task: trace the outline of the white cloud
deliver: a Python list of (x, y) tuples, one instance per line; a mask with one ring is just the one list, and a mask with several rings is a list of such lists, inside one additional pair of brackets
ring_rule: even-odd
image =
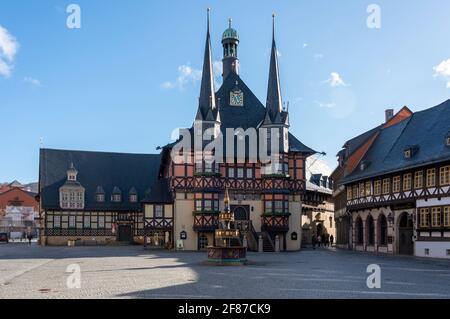
[(40, 80), (30, 77), (25, 77), (24, 80), (24, 82), (31, 84), (35, 86), (42, 86), (41, 82), (40, 81)]
[(346, 86), (348, 86), (347, 85), (342, 78), (337, 72), (333, 72), (330, 74), (330, 78), (322, 82), (325, 83), (329, 83), (331, 87)]
[(435, 71), (434, 77), (439, 77), (445, 79), (447, 82), (446, 88), (450, 88), (450, 59), (442, 61), (438, 66), (433, 67), (434, 73)]
[[(167, 81), (161, 84), (161, 88), (166, 89), (175, 89), (173, 88), (183, 89), (189, 83), (194, 83), (201, 80), (202, 76), (202, 72), (200, 69), (196, 69), (187, 64), (188, 65), (182, 65), (178, 67), (178, 78), (174, 81)], [(223, 69), (223, 65), (221, 61), (213, 61), (213, 73), (216, 87), (221, 84)]]
[(192, 66), (186, 65), (182, 65), (178, 67), (178, 76), (176, 80), (172, 82), (168, 81), (165, 82), (160, 86), (164, 89), (171, 89), (175, 88), (184, 89), (185, 85), (189, 84), (187, 83), (192, 83), (200, 80), (201, 78), (202, 71), (191, 67)]
[(15, 38), (9, 33), (7, 29), (6, 29), (0, 25), (0, 76), (9, 77), (11, 73), (13, 66), (12, 64), (19, 47), (19, 45)]
[(11, 69), (11, 66), (4, 61), (0, 58), (0, 76), (2, 76), (9, 77)]
[(213, 68), (214, 76), (217, 77), (221, 77), (223, 72), (223, 63), (220, 61), (214, 61), (213, 64)]
[(324, 58), (324, 54), (318, 53), (317, 52), (314, 56), (315, 59), (323, 59)]
[(305, 48), (309, 46), (308, 45), (307, 43), (303, 43), (303, 46), (301, 47)]
[(291, 105), (296, 105), (302, 101), (304, 99), (301, 97), (296, 97), (296, 99), (295, 97), (291, 103)]
[(216, 89), (221, 85), (222, 81), (223, 68), (223, 64), (222, 61), (214, 61), (213, 64), (213, 70), (215, 83)]
[(318, 106), (322, 108), (326, 108), (329, 109), (334, 108), (336, 107), (336, 103), (334, 102), (330, 102), (326, 103), (322, 102), (316, 101), (315, 102)]

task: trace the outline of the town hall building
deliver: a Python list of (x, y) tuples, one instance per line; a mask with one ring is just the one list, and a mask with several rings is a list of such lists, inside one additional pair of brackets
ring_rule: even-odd
[[(162, 147), (159, 154), (131, 154), (45, 149), (40, 150), (39, 194), (42, 224), (41, 243), (49, 245), (66, 245), (68, 241), (85, 244), (139, 243), (149, 247), (161, 247), (191, 250), (202, 250), (215, 243), (214, 232), (218, 225), (219, 213), (222, 209), (225, 189), (230, 193), (230, 205), (244, 242), (250, 250), (258, 250), (258, 238), (263, 237), (264, 251), (289, 251), (300, 250), (302, 243), (302, 204), (307, 195), (305, 159), (317, 152), (305, 145), (290, 132), (289, 111), (282, 99), (274, 23), (273, 30), (266, 104), (258, 99), (240, 76), (238, 50), (240, 39), (237, 31), (230, 25), (222, 34), (223, 56), (223, 82), (219, 90), (215, 90), (208, 13), (208, 19), (200, 93), (192, 126), (183, 131), (191, 136), (183, 135), (175, 142)], [(195, 137), (202, 136), (210, 131), (214, 140), (222, 141), (213, 150), (203, 141), (198, 145)], [(307, 198), (309, 206), (322, 204), (324, 198), (311, 193)], [(273, 161), (262, 161), (261, 153), (268, 154)], [(182, 154), (183, 161), (174, 160), (174, 154)], [(332, 181), (328, 180), (322, 186), (329, 189)], [(256, 132), (256, 142), (251, 139), (250, 132)], [(227, 134), (230, 129), (234, 130), (233, 136)]]

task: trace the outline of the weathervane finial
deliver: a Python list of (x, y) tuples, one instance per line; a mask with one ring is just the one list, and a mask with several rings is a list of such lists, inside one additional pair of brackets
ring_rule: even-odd
[(232, 18), (229, 18), (228, 20), (229, 24), (229, 28), (231, 28), (232, 24)]
[(210, 25), (210, 13), (211, 9), (209, 6), (207, 9), (207, 27), (209, 33)]

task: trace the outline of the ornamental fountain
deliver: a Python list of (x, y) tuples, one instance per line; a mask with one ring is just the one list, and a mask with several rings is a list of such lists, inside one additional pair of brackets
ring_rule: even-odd
[(247, 263), (246, 254), (247, 249), (240, 244), (240, 231), (236, 227), (234, 223), (234, 213), (230, 212), (228, 189), (225, 190), (224, 207), (225, 205), (224, 211), (219, 214), (218, 229), (215, 230), (215, 246), (211, 246), (207, 248), (208, 258), (208, 262), (218, 265), (243, 265)]

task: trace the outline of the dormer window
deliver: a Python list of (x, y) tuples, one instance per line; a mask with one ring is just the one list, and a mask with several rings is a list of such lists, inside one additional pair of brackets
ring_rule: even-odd
[(104, 202), (105, 200), (105, 193), (102, 187), (100, 186), (98, 186), (96, 190), (96, 201), (99, 202)]
[(138, 197), (136, 189), (133, 187), (132, 187), (129, 192), (129, 201), (132, 203), (136, 203), (138, 201)]
[(96, 201), (99, 202), (104, 202), (105, 200), (105, 195), (103, 194), (96, 194)]
[(447, 134), (446, 141), (446, 145), (449, 146), (450, 146), (450, 130)]
[(82, 186), (77, 180), (77, 171), (72, 162), (69, 168), (66, 173), (67, 173), (67, 179), (65, 183), (59, 189), (60, 208), (64, 209), (84, 209), (84, 200), (85, 190)]
[(411, 158), (411, 149), (408, 149), (404, 151), (404, 157), (407, 159)]
[(111, 197), (111, 201), (114, 202), (121, 202), (122, 200), (122, 195), (121, 191), (118, 187), (114, 187), (113, 192)]
[(416, 146), (409, 146), (404, 149), (404, 157), (405, 159), (409, 159), (413, 157), (417, 154), (419, 150), (419, 146), (415, 145)]
[(370, 166), (370, 162), (365, 160), (363, 160), (362, 162), (361, 160), (360, 166), (360, 170), (363, 171), (365, 170)]
[(70, 181), (76, 181), (77, 179), (77, 175), (78, 171), (75, 168), (73, 162), (70, 165), (69, 169), (67, 171), (67, 180)]

